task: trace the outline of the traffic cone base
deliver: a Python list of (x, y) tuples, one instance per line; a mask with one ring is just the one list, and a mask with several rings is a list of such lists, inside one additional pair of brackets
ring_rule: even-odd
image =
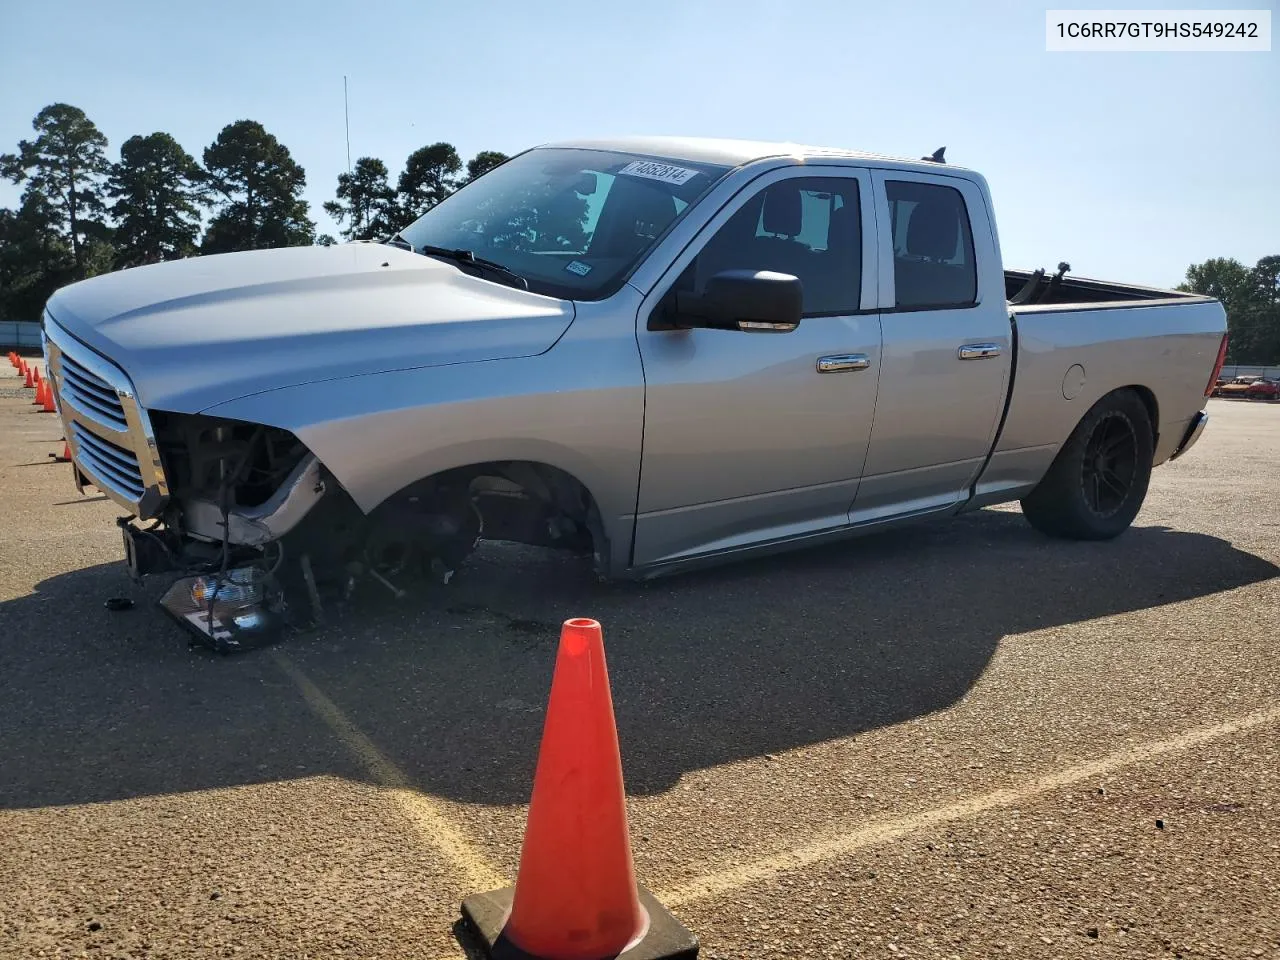
[[(637, 885), (640, 903), (648, 918), (647, 927), (640, 939), (624, 950), (601, 960), (694, 960), (699, 953), (699, 943), (696, 937), (642, 885)], [(492, 960), (560, 960), (556, 957), (541, 957), (528, 953), (506, 938), (504, 931), (511, 910), (515, 887), (509, 887), (471, 896), (462, 901), (462, 914), (467, 927), (481, 948), (483, 956)]]

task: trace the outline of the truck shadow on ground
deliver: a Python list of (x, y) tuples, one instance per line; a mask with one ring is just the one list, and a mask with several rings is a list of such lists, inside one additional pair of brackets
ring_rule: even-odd
[(1051, 542), (1033, 532), (1016, 512), (983, 511), (951, 521), (644, 584), (597, 585), (577, 561), (502, 545), (488, 546), (446, 592), (399, 603), (374, 596), (318, 632), (292, 638), (277, 648), (223, 658), (191, 651), (175, 624), (146, 603), (121, 615), (103, 610), (103, 600), (128, 586), (119, 565), (96, 566), (46, 580), (33, 595), (0, 604), (5, 643), (0, 651), (0, 771), (0, 809), (81, 803), (323, 775), (367, 778), (367, 774), (309, 708), (275, 658), (286, 654), (421, 790), (477, 805), (527, 802), (560, 623), (569, 616), (595, 616), (603, 626), (628, 786), (633, 794), (666, 791), (686, 772), (892, 725), (950, 707), (981, 677), (1003, 636), (1204, 597), (1274, 577), (1278, 567), (1212, 536), (1142, 526), (1104, 544)]

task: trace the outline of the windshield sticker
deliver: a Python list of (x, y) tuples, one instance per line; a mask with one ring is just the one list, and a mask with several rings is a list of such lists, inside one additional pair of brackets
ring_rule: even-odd
[(674, 185), (682, 185), (698, 175), (699, 171), (674, 165), (650, 161), (633, 161), (618, 171), (618, 175), (627, 175), (654, 180)]
[(590, 273), (592, 269), (591, 265), (575, 260), (570, 262), (566, 265), (565, 270), (581, 277), (584, 277)]

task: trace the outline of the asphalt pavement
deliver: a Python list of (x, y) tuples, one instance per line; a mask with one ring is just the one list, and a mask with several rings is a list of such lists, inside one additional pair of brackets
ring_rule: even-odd
[[(335, 623), (264, 650), (225, 658), (189, 646), (183, 633), (126, 580), (113, 503), (74, 491), (55, 416), (40, 413), (0, 371), (0, 957), (458, 958), (465, 955), (455, 930), (461, 898), (513, 879), (560, 622), (581, 615), (602, 621), (622, 749), (637, 875), (701, 940), (703, 958), (1280, 957), (1280, 496), (1280, 405), (1210, 400), (1211, 425), (1186, 458), (1158, 468), (1135, 528), (1109, 544), (1059, 543), (1034, 532), (1014, 505), (823, 548), (637, 585), (597, 585), (579, 561), (507, 545), (487, 545), (450, 587), (403, 601), (372, 595)], [(123, 594), (140, 600), (132, 611), (108, 612), (103, 601)]]

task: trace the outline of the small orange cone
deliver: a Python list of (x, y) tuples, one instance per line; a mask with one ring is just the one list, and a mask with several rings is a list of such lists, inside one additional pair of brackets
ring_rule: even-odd
[(24, 387), (30, 388), (34, 386), (34, 381), (32, 373), (32, 368), (24, 365), (25, 380)]
[(57, 408), (54, 402), (52, 389), (47, 380), (43, 382), (44, 390), (44, 396), (42, 406), (42, 412), (48, 413), (52, 413), (56, 412)]
[(43, 406), (44, 402), (45, 384), (41, 381), (37, 379), (35, 382), (35, 397), (32, 402), (34, 405)]
[(53, 458), (55, 462), (69, 462), (72, 458), (69, 443), (64, 440), (64, 452), (60, 455), (53, 453), (49, 454), (49, 457)]
[(563, 623), (515, 887), (467, 897), (462, 903), (462, 915), (483, 944), (485, 957), (506, 960), (604, 960), (625, 953), (626, 960), (691, 960), (697, 956), (698, 940), (646, 890), (637, 886), (631, 853), (621, 762), (600, 624), (591, 619), (572, 619)]

